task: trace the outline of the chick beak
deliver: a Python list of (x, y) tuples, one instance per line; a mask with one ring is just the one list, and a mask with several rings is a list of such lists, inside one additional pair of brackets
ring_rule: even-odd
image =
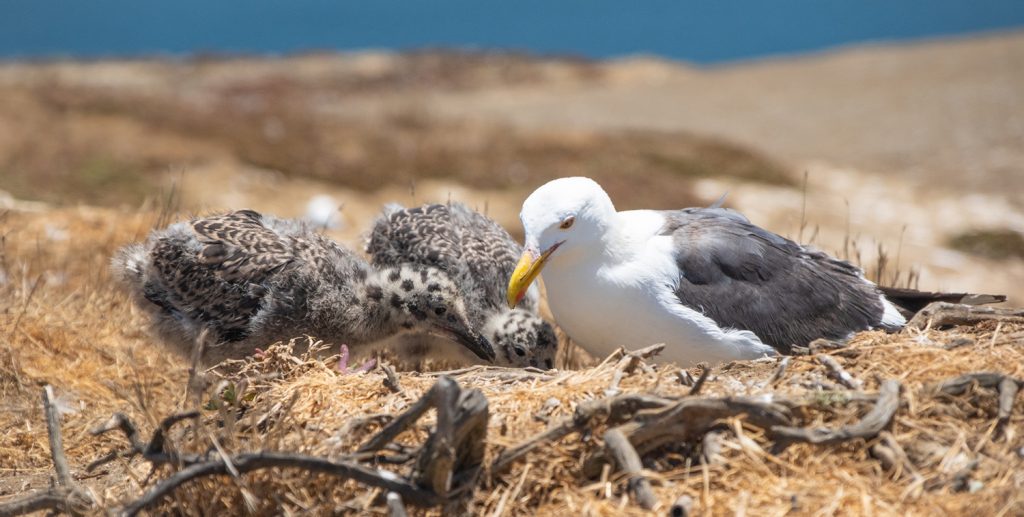
[(492, 362), (496, 359), (496, 354), (492, 344), (481, 334), (472, 329), (467, 320), (460, 318), (459, 322), (455, 324), (441, 326), (442, 333), (465, 347), (472, 352), (478, 357), (488, 362)]

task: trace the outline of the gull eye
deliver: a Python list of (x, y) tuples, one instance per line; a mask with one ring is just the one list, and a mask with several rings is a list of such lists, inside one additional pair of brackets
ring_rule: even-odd
[(575, 221), (575, 217), (573, 216), (569, 216), (562, 221), (560, 225), (560, 228), (564, 230), (565, 229), (569, 229), (573, 225)]

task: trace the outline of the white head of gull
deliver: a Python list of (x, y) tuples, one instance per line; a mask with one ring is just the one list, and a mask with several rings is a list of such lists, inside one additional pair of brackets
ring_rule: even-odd
[(857, 331), (873, 328), (898, 329), (906, 320), (858, 268), (757, 227), (737, 212), (721, 208), (694, 208), (665, 211), (648, 210), (618, 211), (599, 184), (585, 177), (556, 179), (538, 188), (523, 204), (521, 219), (525, 232), (525, 250), (509, 282), (508, 303), (514, 307), (543, 268), (549, 305), (558, 324), (586, 350), (602, 357), (621, 346), (640, 347), (661, 342), (667, 345), (660, 359), (687, 365), (756, 358), (788, 352), (793, 345), (804, 345), (817, 338), (843, 339)]

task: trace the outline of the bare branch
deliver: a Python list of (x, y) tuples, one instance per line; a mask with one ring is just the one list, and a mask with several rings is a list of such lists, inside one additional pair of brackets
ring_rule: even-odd
[(639, 505), (643, 508), (649, 510), (654, 508), (658, 502), (653, 492), (649, 481), (642, 473), (643, 467), (639, 455), (622, 431), (617, 428), (612, 428), (605, 433), (604, 438), (607, 453), (613, 458), (620, 469), (629, 475), (628, 486), (633, 493)]
[(69, 466), (63, 449), (60, 426), (60, 418), (58, 410), (54, 402), (55, 398), (52, 386), (46, 385), (43, 391), (43, 401), (48, 431), (48, 436), (50, 448), (55, 470), (57, 474), (57, 481), (60, 486), (65, 487), (69, 487), (73, 486), (74, 482), (71, 477)]
[(710, 375), (712, 368), (707, 365), (702, 363), (700, 366), (702, 370), (699, 377), (691, 388), (689, 392), (689, 396), (694, 396), (698, 395)]
[(907, 323), (906, 327), (918, 329), (935, 328), (950, 326), (975, 325), (984, 321), (995, 320), (1010, 323), (1024, 323), (1024, 309), (1007, 309), (969, 305), (955, 304), (944, 302), (936, 302), (930, 304), (919, 312)]
[(1012, 378), (1004, 377), (1000, 382), (998, 386), (999, 396), (999, 406), (997, 420), (998, 425), (1002, 428), (1008, 423), (1011, 416), (1016, 396), (1020, 388), (1020, 384)]
[(829, 373), (829, 377), (850, 389), (859, 390), (863, 387), (863, 383), (854, 377), (843, 368), (833, 357), (826, 355), (817, 356), (818, 361), (828, 369)]
[(402, 389), (400, 385), (398, 377), (394, 369), (389, 365), (381, 362), (380, 366), (385, 375), (383, 383), (385, 387), (394, 393), (401, 393)]
[(791, 360), (791, 356), (783, 356), (768, 383), (769, 385), (773, 385), (781, 380), (787, 370)]
[(790, 442), (805, 442), (815, 444), (832, 444), (839, 443), (856, 438), (871, 438), (875, 436), (889, 424), (899, 406), (900, 382), (891, 379), (883, 382), (880, 388), (879, 397), (874, 407), (859, 421), (853, 424), (836, 429), (818, 428), (806, 428), (783, 426), (771, 426), (770, 431), (773, 436), (780, 439), (783, 447)]
[(954, 396), (964, 394), (974, 386), (996, 389), (998, 393), (998, 405), (997, 425), (1001, 431), (1009, 421), (1016, 397), (1024, 381), (1017, 380), (1012, 377), (996, 372), (974, 372), (955, 377), (941, 382), (934, 388), (937, 393)]
[(642, 409), (663, 408), (675, 402), (676, 400), (641, 394), (624, 394), (579, 404), (572, 417), (561, 422), (511, 448), (505, 449), (491, 465), (492, 475), (498, 475), (511, 465), (542, 445), (556, 441), (572, 433), (587, 428), (592, 420), (599, 417), (605, 419), (612, 425), (626, 421)]
[[(433, 506), (441, 503), (442, 499), (431, 491), (417, 487), (395, 474), (385, 471), (381, 471), (350, 462), (334, 461), (324, 458), (293, 454), (269, 452), (234, 455), (230, 461), (240, 474), (267, 468), (294, 468), (321, 473), (352, 480), (399, 494), (406, 501), (419, 506)], [(164, 479), (142, 497), (123, 508), (120, 514), (128, 516), (132, 516), (157, 503), (180, 486), (190, 481), (203, 477), (215, 475), (228, 475), (227, 463), (219, 459), (189, 466)]]
[(13, 517), (43, 510), (65, 509), (70, 492), (62, 488), (53, 488), (43, 491), (38, 491), (32, 494), (0, 505), (0, 517)]
[(980, 387), (993, 388), (998, 388), (999, 384), (1008, 376), (997, 372), (973, 372), (942, 381), (936, 387), (936, 391), (944, 394), (953, 395), (960, 395), (967, 392), (972, 386), (976, 385)]
[(56, 398), (52, 386), (46, 384), (42, 394), (44, 414), (46, 419), (51, 456), (57, 477), (57, 484), (43, 491), (38, 491), (25, 497), (0, 505), (0, 517), (20, 515), (46, 509), (58, 510), (67, 513), (75, 514), (94, 505), (94, 501), (88, 493), (81, 489), (72, 477), (62, 444), (59, 410), (54, 402)]
[(404, 504), (400, 495), (394, 492), (389, 492), (386, 497), (386, 501), (389, 512), (388, 513), (389, 517), (407, 517), (407, 513)]

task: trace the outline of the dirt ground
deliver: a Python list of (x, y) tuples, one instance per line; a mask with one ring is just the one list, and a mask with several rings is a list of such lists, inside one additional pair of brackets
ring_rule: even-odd
[[(108, 508), (141, 495), (150, 465), (134, 458), (86, 473), (87, 464), (125, 442), (120, 436), (92, 437), (87, 430), (120, 410), (136, 421), (146, 437), (166, 415), (197, 406), (185, 395), (190, 365), (151, 339), (140, 312), (111, 283), (106, 264), (117, 246), (143, 238), (168, 209), (175, 217), (243, 206), (287, 216), (302, 216), (317, 195), (338, 208), (340, 224), (329, 233), (356, 248), (383, 203), (461, 200), (484, 211), (518, 235), (518, 206), (533, 188), (550, 178), (581, 173), (599, 179), (621, 208), (674, 208), (712, 202), (721, 196), (760, 225), (855, 261), (875, 276), (884, 257), (883, 282), (905, 283), (913, 273), (920, 288), (1009, 294), (1011, 306), (1024, 304), (1024, 251), (1015, 252), (1024, 217), (1024, 34), (1008, 33), (968, 39), (861, 48), (703, 69), (643, 57), (607, 62), (466, 53), (353, 54), (260, 58), (23, 63), (0, 63), (0, 503), (47, 485), (52, 472), (39, 393), (42, 384), (53, 385), (59, 397), (66, 448), (75, 478)], [(785, 379), (771, 381), (778, 363), (734, 364), (715, 371), (704, 393), (709, 396), (818, 396), (835, 388), (818, 356), (833, 355), (874, 394), (884, 378), (902, 382), (900, 409), (883, 437), (822, 446), (798, 444), (775, 456), (770, 432), (739, 416), (724, 420), (723, 464), (700, 466), (700, 445), (686, 444), (646, 463), (662, 514), (680, 494), (692, 496), (699, 514), (845, 515), (1022, 514), (1020, 398), (1009, 421), (998, 424), (994, 391), (981, 387), (961, 396), (935, 398), (934, 387), (944, 379), (978, 370), (1022, 378), (1024, 328), (992, 323), (974, 327), (857, 336), (852, 349), (796, 358)], [(349, 418), (404, 409), (435, 381), (427, 373), (399, 372), (405, 393), (387, 392), (381, 371), (343, 375), (332, 362), (275, 355), (250, 367), (248, 415), (277, 415), (288, 400), (292, 410), (255, 434), (250, 421), (223, 433), (224, 411), (203, 410), (202, 425), (174, 438), (181, 447), (209, 448), (214, 435), (235, 453), (271, 445), (314, 454), (350, 453), (375, 427), (339, 437), (337, 431)], [(494, 515), (642, 513), (631, 501), (623, 476), (582, 473), (582, 458), (601, 452), (604, 423), (586, 433), (570, 436), (481, 484), (461, 509)], [(458, 377), (460, 384), (481, 388), (492, 405), (485, 461), (606, 394), (615, 376), (615, 362), (512, 380), (478, 372)], [(225, 478), (196, 483), (156, 510), (203, 514), (246, 508), (253, 513), (382, 513), (372, 491), (324, 477), (312, 486), (301, 472), (253, 475), (240, 486)], [(871, 408), (866, 404), (819, 400), (791, 414), (794, 425), (835, 427), (855, 422)], [(621, 392), (685, 397), (675, 369), (662, 366), (623, 378)], [(909, 464), (886, 467), (872, 448), (890, 438), (907, 450)], [(1005, 254), (994, 255), (953, 243), (978, 230)], [(423, 439), (428, 429), (422, 425), (403, 440)]]

